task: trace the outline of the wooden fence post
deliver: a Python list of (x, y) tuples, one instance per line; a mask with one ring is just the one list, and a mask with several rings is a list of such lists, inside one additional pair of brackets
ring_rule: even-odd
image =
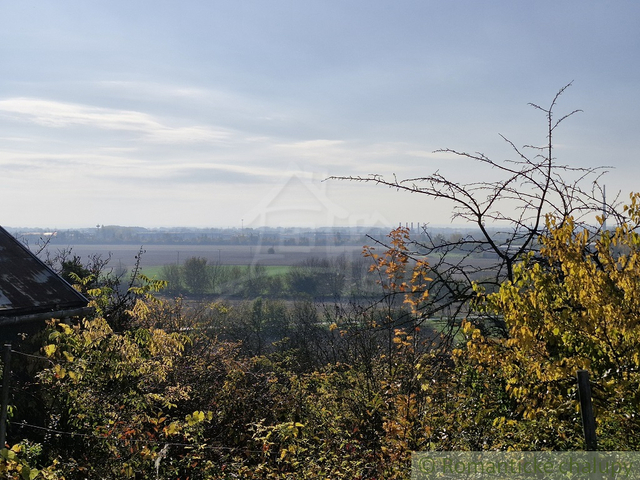
[(6, 436), (7, 415), (9, 396), (9, 384), (11, 372), (10, 362), (11, 358), (11, 344), (5, 344), (3, 350), (3, 367), (2, 390), (0, 421), (0, 449), (5, 448)]
[(586, 451), (597, 451), (597, 443), (595, 421), (593, 410), (590, 385), (589, 380), (589, 373), (585, 370), (579, 370), (577, 373), (578, 388), (580, 407), (586, 446)]

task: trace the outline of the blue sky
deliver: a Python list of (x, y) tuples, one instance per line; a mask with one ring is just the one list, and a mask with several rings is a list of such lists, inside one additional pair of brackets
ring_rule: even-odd
[(557, 160), (575, 166), (611, 165), (615, 168), (605, 177), (608, 192), (638, 190), (640, 139), (640, 3), (633, 1), (381, 1), (377, 0), (273, 1), (24, 0), (0, 3), (0, 223), (6, 226), (86, 227), (105, 224), (148, 226), (308, 226), (387, 224), (410, 221), (448, 224), (451, 214), (448, 205), (374, 186), (322, 180), (330, 175), (396, 174), (400, 178), (426, 175), (437, 170), (457, 180), (489, 178), (495, 173), (433, 150), (444, 148), (482, 152), (499, 160), (511, 156), (499, 132), (518, 145), (545, 143), (545, 118), (526, 103), (548, 104), (562, 85), (574, 82), (559, 101), (558, 114), (582, 108), (557, 131)]

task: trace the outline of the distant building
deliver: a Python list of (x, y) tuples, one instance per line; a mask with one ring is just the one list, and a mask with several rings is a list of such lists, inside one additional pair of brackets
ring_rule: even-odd
[(61, 319), (85, 315), (92, 311), (87, 306), (88, 300), (52, 270), (24, 245), (0, 226), (0, 339), (7, 342), (19, 333), (32, 333), (37, 331), (44, 325), (44, 321), (53, 318)]

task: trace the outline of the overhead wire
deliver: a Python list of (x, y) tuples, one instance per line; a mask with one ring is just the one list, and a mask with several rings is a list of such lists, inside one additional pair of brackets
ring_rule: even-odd
[(112, 440), (124, 443), (133, 443), (162, 446), (167, 446), (190, 447), (195, 449), (222, 450), (228, 451), (241, 450), (244, 452), (259, 453), (263, 452), (260, 450), (248, 450), (241, 447), (229, 447), (216, 445), (200, 444), (167, 441), (163, 441), (147, 439), (122, 438), (106, 435), (100, 435), (76, 432), (69, 432), (31, 424), (21, 421), (13, 424), (15, 427), (22, 428), (24, 427), (46, 432), (53, 435), (57, 435), (87, 438), (98, 440)]

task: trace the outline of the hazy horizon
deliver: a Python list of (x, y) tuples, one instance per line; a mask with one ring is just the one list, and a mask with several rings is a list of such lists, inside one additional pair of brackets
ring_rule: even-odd
[(27, 0), (0, 4), (0, 179), (1, 225), (46, 225), (57, 228), (76, 228), (100, 224), (202, 227), (389, 225), (412, 220), (447, 226), (451, 218), (450, 207), (391, 189), (352, 182), (324, 181), (328, 176), (395, 175), (401, 179), (439, 172), (461, 182), (494, 179), (495, 172), (449, 154), (433, 152), (442, 148), (484, 153), (499, 161), (515, 156), (499, 133), (520, 146), (545, 144), (547, 132), (545, 115), (528, 105), (529, 101), (546, 107), (563, 86), (574, 83), (557, 101), (557, 118), (578, 108), (584, 111), (567, 120), (555, 133), (557, 161), (577, 167), (613, 166), (603, 180), (609, 192), (622, 191), (625, 199), (640, 175), (639, 92), (640, 3), (580, 1), (494, 2), (361, 1), (208, 1), (170, 2), (135, 1)]

